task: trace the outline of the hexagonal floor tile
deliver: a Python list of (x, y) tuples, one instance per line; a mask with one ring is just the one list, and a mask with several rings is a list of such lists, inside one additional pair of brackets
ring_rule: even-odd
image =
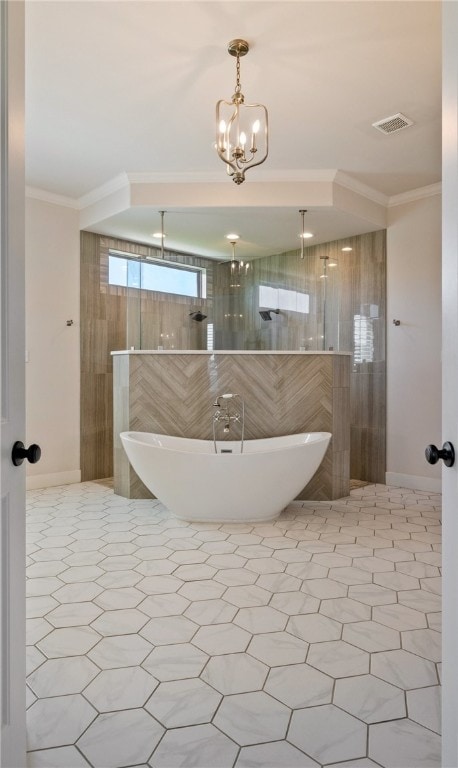
[(307, 654), (308, 644), (302, 640), (294, 636), (287, 632), (275, 632), (271, 633), (259, 634), (254, 636), (247, 649), (248, 653), (269, 666), (277, 666), (304, 662)]
[(165, 575), (161, 576), (149, 576), (144, 578), (136, 585), (138, 589), (149, 595), (158, 594), (164, 594), (177, 592), (184, 584), (185, 582), (171, 575)]
[(345, 567), (331, 568), (329, 572), (329, 577), (333, 580), (340, 582), (349, 586), (360, 584), (367, 584), (372, 582), (372, 575), (367, 571), (352, 566), (350, 567)]
[(157, 768), (170, 768), (174, 766), (194, 765), (200, 768), (232, 768), (238, 749), (237, 745), (211, 724), (206, 724), (170, 730), (166, 732), (159, 746), (154, 753), (150, 764)]
[(84, 691), (84, 695), (100, 713), (138, 708), (144, 705), (159, 683), (151, 674), (139, 667), (126, 667), (126, 668), (107, 670), (101, 672), (87, 687)]
[(60, 696), (37, 700), (27, 711), (27, 741), (28, 749), (43, 749), (71, 744), (75, 742), (94, 719), (97, 713), (91, 705), (80, 694)]
[(284, 630), (288, 619), (285, 614), (269, 606), (259, 606), (251, 608), (243, 608), (239, 610), (233, 622), (253, 634)]
[(171, 560), (163, 559), (155, 559), (153, 560), (142, 560), (135, 570), (137, 572), (145, 577), (160, 576), (166, 576), (171, 575), (178, 565)]
[(402, 647), (406, 650), (426, 659), (437, 662), (441, 661), (441, 634), (435, 630), (429, 629), (418, 629), (414, 630), (401, 632), (402, 643)]
[(379, 623), (400, 631), (426, 628), (427, 624), (425, 614), (419, 611), (397, 603), (383, 606), (378, 606), (373, 609), (373, 619)]
[(104, 591), (94, 598), (94, 602), (104, 610), (124, 609), (137, 607), (145, 598), (144, 593), (134, 587), (125, 587), (125, 588), (106, 590)]
[(313, 613), (317, 612), (320, 604), (319, 600), (315, 597), (301, 592), (294, 592), (290, 593), (282, 593), (274, 595), (269, 603), (269, 607), (274, 608), (288, 615), (292, 615)]
[(327, 578), (329, 569), (314, 562), (294, 562), (287, 565), (286, 572), (294, 577), (305, 580), (323, 579)]
[(106, 768), (114, 768), (145, 763), (164, 733), (164, 728), (143, 709), (134, 709), (120, 712), (99, 715), (78, 741), (76, 745), (93, 765), (102, 765)]
[(195, 581), (207, 579), (211, 579), (217, 571), (217, 569), (206, 563), (199, 563), (195, 564), (185, 564), (178, 566), (174, 572), (174, 576), (185, 581)]
[(40, 641), (37, 646), (48, 658), (52, 658), (81, 655), (87, 653), (102, 638), (92, 627), (83, 626), (76, 627), (56, 629)]
[(58, 577), (44, 577), (42, 578), (29, 578), (26, 582), (26, 593), (27, 597), (33, 597), (49, 595), (63, 585), (62, 582)]
[(89, 764), (77, 749), (73, 746), (67, 746), (50, 749), (28, 752), (27, 757), (27, 764), (28, 768), (64, 768), (89, 768)]
[(104, 571), (98, 566), (94, 565), (95, 566), (74, 566), (67, 569), (67, 570), (60, 574), (59, 578), (66, 583), (84, 582), (91, 581), (95, 581), (98, 577), (103, 575)]
[(47, 615), (47, 619), (55, 628), (69, 627), (81, 625), (88, 625), (98, 617), (102, 613), (102, 609), (91, 602), (73, 602), (75, 603), (61, 605), (56, 608)]
[(190, 604), (190, 601), (178, 594), (172, 593), (162, 595), (152, 595), (144, 598), (137, 608), (151, 618), (178, 615), (182, 614)]
[(207, 723), (211, 721), (222, 698), (220, 694), (200, 679), (194, 678), (161, 683), (144, 707), (163, 725), (168, 729)]
[(398, 598), (399, 603), (420, 612), (426, 613), (440, 611), (442, 606), (440, 596), (422, 589), (413, 589), (411, 590), (404, 590), (399, 593)]
[(227, 569), (222, 569), (217, 572), (214, 577), (215, 582), (220, 583), (228, 587), (239, 587), (254, 584), (259, 575), (245, 568), (225, 568)]
[(226, 695), (261, 690), (268, 673), (268, 667), (253, 657), (245, 653), (236, 653), (212, 657), (200, 676), (215, 689)]
[(342, 624), (339, 622), (322, 615), (314, 613), (305, 615), (291, 617), (288, 622), (287, 627), (287, 631), (296, 636), (310, 643), (314, 643), (329, 640), (336, 640), (340, 639), (342, 632)]
[(406, 716), (404, 694), (400, 689), (370, 675), (337, 680), (333, 700), (336, 705), (367, 723), (372, 723), (402, 718)]
[(193, 638), (193, 644), (202, 650), (212, 655), (215, 655), (245, 651), (251, 638), (251, 634), (240, 628), (231, 624), (227, 623), (201, 627)]
[(160, 646), (154, 649), (143, 662), (142, 666), (156, 678), (161, 681), (167, 681), (181, 679), (198, 676), (207, 662), (209, 656), (189, 643), (180, 643), (182, 644)]
[[(301, 579), (287, 573), (267, 573), (258, 577), (257, 586), (258, 586), (275, 593), (294, 592), (300, 589), (302, 583)], [(293, 565), (303, 565), (297, 563)]]
[(395, 591), (381, 586), (368, 583), (369, 584), (356, 585), (350, 586), (348, 590), (348, 596), (353, 599), (370, 606), (378, 606), (392, 603), (396, 603), (397, 595)]
[(286, 564), (279, 561), (279, 560), (272, 557), (266, 557), (262, 558), (252, 558), (246, 562), (245, 568), (258, 574), (269, 574), (280, 573), (285, 570)]
[(229, 587), (224, 594), (224, 599), (228, 602), (240, 608), (245, 607), (254, 607), (268, 604), (272, 596), (272, 593), (256, 585), (248, 585), (246, 586), (241, 586)]
[(104, 575), (97, 579), (97, 584), (106, 589), (126, 587), (134, 586), (142, 580), (142, 575), (134, 570), (124, 570), (120, 571), (114, 571), (106, 572)]
[(440, 737), (432, 732), (409, 720), (405, 719), (396, 721), (371, 725), (369, 729), (369, 756), (381, 765), (401, 765), (405, 768), (423, 768), (441, 765), (441, 754)]
[(430, 661), (426, 660), (404, 650), (393, 650), (379, 653), (373, 655), (371, 661), (371, 670), (372, 674), (382, 679), (406, 690), (434, 685), (438, 683), (435, 665)]
[(194, 564), (203, 563), (209, 558), (209, 554), (198, 550), (186, 550), (182, 551), (180, 550), (172, 553), (169, 557), (170, 561), (175, 563), (178, 565), (189, 565)]
[(369, 654), (343, 641), (331, 641), (318, 643), (311, 645), (307, 659), (307, 663), (317, 668), (323, 672), (333, 677), (347, 677), (369, 673)]
[(270, 693), (286, 705), (292, 708), (302, 708), (331, 703), (334, 680), (315, 669), (305, 664), (293, 664), (275, 668), (270, 671), (264, 689), (268, 693)]
[(49, 659), (44, 663), (29, 676), (27, 682), (36, 695), (41, 698), (79, 693), (98, 675), (99, 671), (98, 667), (84, 656)]
[(370, 607), (350, 598), (345, 597), (322, 600), (320, 607), (320, 613), (331, 618), (343, 623), (361, 621), (370, 619), (371, 615), (371, 609)]
[(202, 580), (204, 581), (187, 582), (179, 590), (179, 594), (191, 601), (197, 600), (216, 599), (221, 597), (226, 590), (226, 585), (218, 583), (213, 580)]
[(151, 651), (152, 645), (143, 638), (137, 635), (121, 635), (117, 636), (103, 638), (88, 654), (89, 658), (102, 669), (109, 669), (134, 666), (142, 663)]
[(410, 691), (406, 692), (407, 700), (408, 715), (409, 719), (414, 721), (440, 734), (441, 732), (441, 690), (439, 686), (434, 686)]
[(53, 597), (62, 604), (69, 603), (92, 601), (92, 600), (103, 591), (103, 587), (94, 582), (78, 582), (63, 586), (54, 593)]
[(103, 636), (111, 636), (125, 634), (133, 634), (139, 631), (148, 621), (148, 617), (143, 613), (136, 609), (121, 609), (105, 611), (92, 623), (92, 627)]
[(286, 741), (277, 741), (254, 746), (242, 747), (236, 763), (236, 768), (278, 768), (282, 766), (289, 768), (319, 768), (320, 765)]
[(274, 558), (282, 563), (287, 564), (295, 562), (310, 562), (312, 555), (304, 550), (295, 548), (296, 549), (285, 549), (275, 550), (272, 554), (272, 558)]
[(211, 600), (202, 600), (192, 602), (184, 613), (185, 616), (201, 626), (213, 624), (226, 623), (232, 621), (237, 612), (237, 608), (221, 599), (215, 599)]
[(288, 740), (320, 763), (326, 764), (332, 761), (357, 759), (366, 755), (366, 749), (367, 727), (355, 718), (330, 704), (323, 706), (297, 710), (293, 712), (288, 735)]
[(49, 623), (46, 619), (40, 617), (34, 618), (26, 619), (26, 645), (32, 645), (39, 641), (53, 630), (53, 625)]
[(301, 588), (302, 591), (318, 599), (334, 598), (339, 597), (346, 597), (349, 588), (344, 584), (329, 578), (320, 578), (318, 579), (309, 579), (305, 580)]
[(290, 717), (290, 710), (267, 694), (263, 692), (238, 694), (224, 698), (222, 703), (214, 719), (214, 724), (237, 743), (243, 746), (281, 739), (285, 737)]
[(355, 622), (344, 625), (342, 639), (347, 642), (369, 652), (383, 651), (401, 648), (400, 633), (394, 630), (384, 626), (374, 621), (363, 621), (361, 622)]
[(171, 616), (151, 619), (140, 631), (140, 635), (144, 637), (154, 645), (162, 645), (188, 642), (194, 635), (198, 629), (198, 625), (183, 616)]

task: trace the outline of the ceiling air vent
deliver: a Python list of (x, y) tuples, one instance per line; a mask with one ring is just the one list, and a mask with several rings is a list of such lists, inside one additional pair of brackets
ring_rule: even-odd
[(414, 122), (401, 113), (398, 113), (394, 115), (383, 119), (372, 124), (373, 127), (385, 134), (392, 134), (412, 125)]

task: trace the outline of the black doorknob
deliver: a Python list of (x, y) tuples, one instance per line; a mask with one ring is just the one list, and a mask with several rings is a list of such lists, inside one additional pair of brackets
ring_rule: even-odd
[(454, 465), (455, 457), (455, 453), (453, 445), (449, 442), (444, 442), (442, 449), (438, 449), (435, 445), (431, 444), (426, 447), (425, 452), (425, 456), (428, 463), (435, 464), (441, 459), (448, 468)]
[(31, 444), (27, 450), (21, 441), (16, 441), (12, 450), (12, 461), (15, 466), (20, 466), (26, 458), (32, 464), (37, 463), (41, 457), (41, 448), (36, 444)]

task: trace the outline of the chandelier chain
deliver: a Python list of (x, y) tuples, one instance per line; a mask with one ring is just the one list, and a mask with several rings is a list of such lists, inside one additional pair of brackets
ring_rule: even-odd
[(241, 92), (240, 71), (240, 57), (238, 53), (237, 52), (236, 63), (236, 85), (235, 90), (236, 94)]

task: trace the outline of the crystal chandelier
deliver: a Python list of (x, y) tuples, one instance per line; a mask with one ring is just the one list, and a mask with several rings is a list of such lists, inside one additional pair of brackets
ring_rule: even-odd
[(245, 173), (248, 169), (261, 164), (265, 161), (268, 155), (268, 115), (266, 107), (261, 104), (246, 104), (241, 88), (240, 75), (240, 57), (246, 55), (249, 50), (249, 45), (245, 40), (235, 39), (228, 44), (228, 51), (230, 55), (236, 57), (236, 86), (231, 101), (219, 100), (216, 106), (216, 148), (218, 156), (226, 165), (228, 175), (232, 177), (234, 182), (239, 185), (245, 180)]

